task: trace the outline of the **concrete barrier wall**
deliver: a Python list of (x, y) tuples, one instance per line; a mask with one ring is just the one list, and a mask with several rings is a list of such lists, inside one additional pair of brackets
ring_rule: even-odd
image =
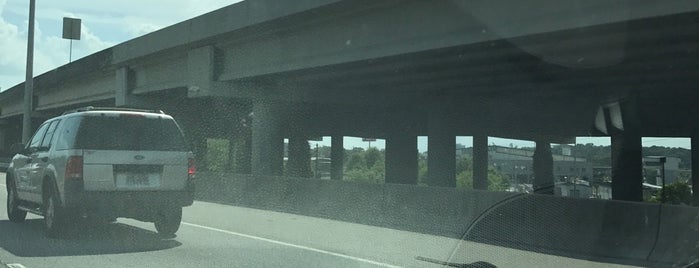
[(512, 200), (495, 208), (477, 221), (468, 233), (467, 240), (489, 243), (519, 248), (530, 251), (569, 256), (583, 259), (616, 261), (626, 264), (643, 265), (653, 247), (658, 227), (658, 215), (659, 205), (653, 204), (576, 199), (539, 195), (528, 195)]
[(276, 177), (254, 177), (249, 175), (203, 173), (198, 175), (197, 199), (275, 211), (292, 213), (444, 236), (544, 253), (587, 259), (635, 265), (664, 265), (690, 259), (699, 251), (699, 208), (642, 203), (577, 199), (550, 196), (481, 191), (469, 191), (460, 189), (387, 184), (381, 185), (339, 181)]
[(300, 178), (266, 177), (254, 177), (249, 175), (203, 173), (198, 175), (197, 198), (206, 201), (219, 202), (241, 206), (327, 218), (451, 237), (459, 238), (464, 235), (469, 222), (473, 222), (478, 215), (497, 202), (515, 194), (505, 192), (467, 191), (450, 188), (424, 187), (394, 184), (381, 185), (340, 181), (321, 180)]
[(672, 262), (678, 260), (695, 260), (699, 261), (699, 209), (695, 207), (679, 206), (675, 206), (665, 205), (660, 210), (660, 222), (657, 242), (649, 258), (651, 261), (666, 262)]

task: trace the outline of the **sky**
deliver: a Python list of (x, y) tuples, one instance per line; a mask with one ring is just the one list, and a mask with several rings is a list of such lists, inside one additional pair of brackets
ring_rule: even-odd
[[(36, 0), (35, 14), (36, 18), (35, 27), (34, 74), (36, 76), (65, 64), (69, 61), (70, 40), (62, 39), (62, 17), (82, 18), (81, 40), (73, 41), (72, 60), (77, 59), (134, 38), (182, 21), (204, 14), (239, 1), (231, 0), (131, 0), (107, 1), (69, 0), (65, 1), (53, 0)], [(0, 91), (8, 89), (24, 81), (25, 77), (29, 4), (29, 0), (0, 0)]]

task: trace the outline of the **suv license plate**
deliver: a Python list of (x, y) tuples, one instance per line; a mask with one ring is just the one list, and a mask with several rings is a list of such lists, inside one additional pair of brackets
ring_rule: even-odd
[(116, 181), (118, 188), (139, 188), (158, 187), (160, 184), (160, 174), (154, 173), (121, 173), (117, 175)]

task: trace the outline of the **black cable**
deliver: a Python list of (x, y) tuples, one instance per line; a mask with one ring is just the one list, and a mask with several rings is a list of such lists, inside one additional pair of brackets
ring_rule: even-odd
[(662, 212), (662, 208), (663, 204), (660, 204), (658, 210), (658, 215), (656, 232), (654, 241), (653, 245), (646, 258), (647, 261), (650, 261), (650, 258), (653, 253), (654, 252), (658, 242), (660, 233), (661, 225)]
[[(478, 223), (488, 214), (493, 210), (509, 202), (524, 196), (528, 195), (523, 193), (519, 193), (503, 199), (497, 202), (479, 214), (474, 221), (471, 222), (466, 230), (462, 236), (461, 235), (460, 241), (465, 241), (468, 235), (475, 226)], [(449, 257), (449, 261), (453, 258), (456, 253), (457, 248), (458, 250), (458, 244), (452, 251)]]

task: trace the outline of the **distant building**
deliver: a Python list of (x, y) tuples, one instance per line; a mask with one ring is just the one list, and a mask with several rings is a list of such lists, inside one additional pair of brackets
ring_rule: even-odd
[(555, 184), (554, 191), (555, 195), (567, 197), (584, 198), (589, 198), (593, 197), (593, 189), (590, 182), (582, 180), (572, 180), (570, 181), (562, 182), (558, 182)]
[[(488, 147), (488, 152), (489, 164), (503, 174), (507, 175), (510, 179), (510, 183), (515, 184), (531, 183), (533, 176), (533, 159), (534, 151), (531, 149), (526, 149), (506, 147), (492, 145)], [(590, 180), (593, 176), (593, 166), (584, 158), (557, 154), (553, 154), (554, 165), (553, 170), (554, 175), (557, 181), (562, 182), (568, 181), (574, 178), (585, 180)], [(473, 147), (466, 148), (458, 145), (456, 155), (464, 157), (473, 157)]]
[(644, 181), (647, 183), (656, 185), (661, 187), (663, 178), (662, 174), (663, 168), (662, 170), (663, 165), (660, 161), (661, 158), (665, 158), (664, 168), (665, 176), (665, 183), (670, 184), (676, 181), (679, 174), (680, 170), (679, 166), (681, 162), (680, 158), (673, 157), (655, 156), (648, 156), (643, 158), (644, 174)]

